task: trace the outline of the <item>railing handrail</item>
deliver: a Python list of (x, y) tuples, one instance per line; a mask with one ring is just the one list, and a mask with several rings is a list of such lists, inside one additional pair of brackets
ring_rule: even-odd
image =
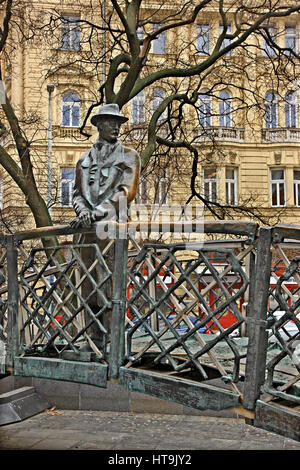
[[(183, 229), (185, 233), (222, 233), (235, 235), (255, 237), (259, 226), (257, 223), (250, 221), (240, 221), (232, 220), (226, 221), (222, 220), (214, 221), (190, 221), (186, 220), (181, 222), (174, 222), (132, 221), (125, 223), (120, 223), (113, 221), (102, 222), (104, 230), (108, 227), (116, 229), (116, 233), (132, 233), (134, 230), (139, 231), (147, 231), (163, 233), (165, 232), (176, 233), (182, 233)], [(32, 239), (60, 236), (61, 235), (69, 235), (91, 233), (96, 233), (97, 227), (97, 223), (88, 228), (73, 228), (69, 225), (62, 225), (48, 226), (16, 232), (11, 235), (3, 235), (3, 239), (13, 237), (15, 242), (19, 242)]]
[(293, 240), (300, 240), (300, 226), (296, 225), (286, 224), (278, 224), (274, 226), (273, 235), (273, 239), (277, 238), (278, 242), (284, 239)]
[[(253, 240), (258, 234), (261, 227), (256, 223), (252, 221), (223, 220), (213, 221), (194, 221), (166, 222), (144, 221), (132, 221), (125, 223), (120, 223), (113, 221), (103, 222), (103, 228), (107, 229), (108, 226), (116, 231), (116, 234), (131, 234), (135, 231), (153, 233), (163, 233), (167, 232), (172, 233), (209, 233), (234, 235), (245, 236)], [(97, 227), (97, 223), (88, 228), (73, 228), (69, 225), (58, 225), (48, 226), (21, 231), (10, 234), (0, 233), (0, 242), (4, 247), (7, 239), (13, 238), (16, 243), (28, 240), (59, 236), (92, 233), (96, 233)], [(278, 241), (285, 239), (292, 240), (300, 240), (300, 225), (282, 224), (278, 224), (272, 227), (273, 237), (277, 237)]]

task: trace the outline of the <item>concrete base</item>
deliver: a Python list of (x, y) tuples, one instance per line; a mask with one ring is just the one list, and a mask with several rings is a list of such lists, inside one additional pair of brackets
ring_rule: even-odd
[(26, 386), (1, 394), (0, 397), (0, 425), (4, 425), (20, 421), (30, 417), (43, 411), (50, 406), (46, 399), (38, 395), (33, 387)]
[(109, 381), (106, 388), (102, 388), (90, 385), (56, 380), (31, 378), (14, 376), (10, 376), (0, 380), (0, 393), (13, 390), (21, 386), (29, 386), (33, 387), (38, 395), (51, 403), (51, 406), (55, 406), (59, 409), (78, 410), (113, 411), (143, 413), (158, 413), (163, 414), (186, 415), (206, 416), (235, 418), (239, 415), (231, 409), (219, 411), (207, 410), (203, 411), (166, 400), (149, 396), (145, 394), (129, 391), (124, 387), (113, 381)]

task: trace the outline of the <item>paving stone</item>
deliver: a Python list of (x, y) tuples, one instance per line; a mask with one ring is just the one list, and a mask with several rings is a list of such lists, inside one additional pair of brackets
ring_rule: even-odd
[(72, 448), (75, 444), (74, 439), (70, 439), (64, 438), (63, 440), (56, 438), (48, 438), (37, 442), (31, 446), (30, 445), (30, 450), (68, 450)]
[(41, 439), (40, 437), (35, 436), (35, 438), (28, 438), (24, 436), (21, 439), (16, 437), (7, 437), (4, 439), (0, 439), (0, 450), (26, 450), (31, 449), (32, 446), (42, 440)]
[(152, 451), (169, 450), (207, 450), (211, 451), (228, 450), (300, 450), (300, 443), (248, 425), (242, 419), (174, 415), (146, 414), (127, 412), (64, 410), (56, 410), (52, 412), (42, 413), (31, 417), (21, 422), (0, 426), (0, 450), (7, 450), (113, 450), (148, 450)]

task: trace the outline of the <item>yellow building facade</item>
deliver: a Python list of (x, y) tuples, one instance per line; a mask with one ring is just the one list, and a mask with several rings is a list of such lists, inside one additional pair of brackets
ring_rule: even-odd
[[(185, 134), (198, 153), (196, 188), (206, 200), (226, 207), (225, 217), (257, 220), (261, 223), (283, 222), (297, 224), (300, 211), (300, 143), (298, 61), (293, 59), (292, 74), (288, 73), (287, 54), (277, 64), (273, 49), (265, 43), (263, 36), (250, 36), (246, 46), (234, 50), (203, 75), (200, 81), (198, 77), (166, 79), (147, 88), (125, 105), (122, 111), (130, 120), (123, 127), (120, 139), (142, 152), (147, 135), (147, 125), (153, 112), (170, 91), (183, 92), (194, 87), (198, 94), (194, 106), (184, 108), (182, 121)], [(46, 25), (24, 42), (15, 28), (11, 30), (12, 45), (7, 58), (2, 58), (2, 75), (7, 93), (28, 137), (32, 142), (31, 154), (39, 189), (51, 208), (53, 224), (68, 222), (74, 215), (72, 204), (72, 191), (76, 161), (91, 145), (97, 137), (96, 129), (87, 120), (83, 135), (79, 132), (88, 110), (99, 98), (98, 90), (109, 70), (109, 63), (104, 64), (100, 57), (111, 48), (109, 36), (100, 29), (89, 41), (87, 24), (81, 24), (80, 19), (92, 21), (94, 11), (90, 2), (68, 2), (43, 1), (33, 7), (24, 1), (25, 18), (34, 18), (38, 25)], [(213, 51), (220, 33), (220, 17), (216, 8), (218, 2), (212, 2), (211, 8), (199, 13), (196, 21), (177, 30), (168, 30), (154, 41), (147, 61), (147, 70), (154, 70), (182, 62), (196, 65), (206, 60)], [(163, 207), (174, 204), (185, 204), (188, 199), (193, 160), (190, 152), (183, 148), (171, 151), (172, 159), (160, 154), (161, 169), (152, 171), (146, 168), (142, 176), (137, 202)], [(23, 196), (11, 179), (2, 170), (2, 219), (13, 228), (33, 225)], [(268, 31), (276, 36), (276, 44), (283, 48), (294, 48), (298, 53), (300, 21), (297, 14), (268, 23)], [(174, 6), (169, 2), (144, 2), (143, 16), (152, 20), (147, 27), (167, 21)], [(102, 2), (103, 21), (117, 32), (119, 26), (108, 2)], [(14, 148), (10, 133), (1, 136), (1, 144), (14, 154)], [(234, 30), (234, 8), (227, 10), (228, 28)], [(210, 219), (214, 217), (212, 212), (205, 208), (205, 216)], [(193, 197), (192, 204), (204, 205), (199, 199)], [(148, 31), (144, 29), (139, 32), (142, 38)], [(210, 205), (220, 213), (221, 207)], [(122, 75), (117, 79), (122, 83)]]

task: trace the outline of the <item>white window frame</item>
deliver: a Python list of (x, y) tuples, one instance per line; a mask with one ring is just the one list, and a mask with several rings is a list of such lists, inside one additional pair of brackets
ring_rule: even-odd
[[(224, 90), (220, 92), (219, 97), (219, 125), (222, 127), (232, 127), (232, 96), (230, 92), (226, 90)], [(227, 95), (227, 97), (224, 96)]]
[(140, 25), (137, 29), (137, 36), (139, 40), (143, 40), (145, 35), (144, 30), (145, 29), (141, 26)]
[[(72, 207), (72, 201), (74, 188), (75, 176), (75, 169), (72, 167), (61, 167), (60, 170), (60, 206), (63, 207)], [(68, 189), (69, 196), (68, 199), (68, 203), (63, 203), (63, 184), (64, 186), (65, 184)], [(63, 172), (64, 170), (69, 171), (73, 171), (73, 179), (63, 177)]]
[(167, 170), (161, 170), (161, 174), (160, 175), (158, 174), (156, 178), (155, 191), (156, 189), (154, 205), (155, 204), (161, 206), (168, 205), (169, 199), (169, 178)]
[[(165, 98), (166, 95), (164, 90), (160, 88), (156, 88), (153, 90), (152, 97), (152, 112), (154, 113), (157, 109), (161, 103)], [(166, 110), (159, 116), (158, 121), (159, 122), (165, 119), (166, 117)]]
[[(81, 102), (79, 97), (77, 93), (71, 92), (67, 92), (62, 95), (61, 100), (61, 126), (64, 127), (76, 127), (76, 128), (80, 127), (81, 115)], [(66, 116), (68, 116), (69, 123), (66, 122)], [(68, 100), (67, 96), (75, 98)], [(78, 124), (76, 119), (78, 116)]]
[(1, 176), (0, 178), (0, 210), (4, 209), (3, 208), (3, 180)]
[(197, 54), (201, 56), (206, 56), (210, 54), (210, 25), (206, 23), (198, 23), (197, 26)]
[[(267, 129), (273, 129), (278, 127), (278, 100), (277, 95), (273, 92), (269, 92), (266, 94), (265, 101), (265, 125)], [(272, 99), (268, 99), (267, 97), (272, 95)], [(271, 119), (267, 119), (268, 115), (268, 112)]]
[(136, 124), (140, 124), (145, 122), (145, 96), (143, 91), (142, 91), (136, 95), (132, 100), (132, 123)]
[(80, 23), (77, 21), (80, 21), (80, 16), (70, 15), (63, 15), (61, 23), (61, 50), (74, 51), (80, 51)]
[[(235, 167), (226, 167), (225, 170), (225, 178), (226, 200), (226, 204), (234, 206), (237, 205), (238, 201), (238, 175), (237, 168)], [(229, 178), (227, 175), (227, 170), (232, 170), (233, 172), (233, 178)]]
[[(286, 186), (285, 169), (283, 168), (271, 168), (270, 171), (270, 197), (271, 207), (285, 207), (286, 205)], [(275, 179), (272, 178), (272, 173), (276, 171), (282, 171), (283, 173), (283, 178), (279, 178)], [(283, 190), (284, 200), (282, 204), (280, 200), (281, 184), (283, 188)], [(276, 195), (276, 203), (273, 203), (273, 188), (275, 189)]]
[(142, 178), (141, 178), (139, 182), (137, 193), (135, 200), (136, 204), (148, 204), (148, 183), (146, 179)]
[[(222, 43), (220, 49), (221, 50), (231, 44), (231, 39), (227, 38), (225, 38)], [(227, 27), (226, 34), (231, 34), (232, 30), (232, 24), (228, 22)], [(224, 25), (220, 23), (219, 27), (219, 31), (220, 35), (222, 34), (224, 29)], [(225, 54), (225, 56), (231, 56), (232, 54), (232, 49)]]
[(199, 109), (198, 116), (199, 122), (201, 127), (205, 128), (206, 127), (211, 127), (212, 123), (212, 98), (204, 91), (202, 91), (199, 95)]
[[(271, 45), (268, 44), (264, 36), (263, 37), (263, 49), (262, 54), (263, 52), (263, 57), (267, 57), (272, 58), (276, 56), (276, 52)], [(276, 37), (276, 28), (275, 24), (272, 23), (271, 25), (271, 23), (267, 25), (264, 25), (264, 29), (268, 31), (270, 35), (274, 42), (277, 42), (275, 41)]]
[[(300, 207), (300, 168), (294, 168), (293, 172), (293, 176), (294, 194), (294, 204), (296, 207)], [(295, 176), (295, 171), (298, 171), (299, 173), (299, 179), (296, 179)]]
[[(167, 42), (167, 38), (166, 31), (164, 31), (157, 36), (156, 39), (153, 40), (152, 45), (152, 52), (155, 54), (161, 55), (166, 54)], [(157, 23), (154, 27), (154, 31), (161, 28), (164, 25), (162, 24)]]
[[(217, 181), (218, 175), (217, 168), (215, 167), (204, 167), (202, 170), (202, 189), (203, 197), (207, 200), (211, 202), (217, 202), (218, 198), (218, 179)], [(215, 177), (213, 178), (209, 178), (205, 177), (205, 170), (210, 170), (215, 172)]]
[[(297, 128), (298, 117), (297, 114), (297, 97), (295, 93), (291, 92), (292, 93), (287, 93), (285, 96), (285, 127), (288, 128)], [(294, 120), (294, 126), (293, 124), (292, 126), (293, 122)], [(288, 98), (291, 97), (291, 99)]]
[[(297, 25), (295, 24), (285, 24), (285, 48), (292, 49), (296, 54), (298, 51), (298, 38)], [(288, 55), (292, 54), (291, 53), (288, 49), (284, 52)]]

